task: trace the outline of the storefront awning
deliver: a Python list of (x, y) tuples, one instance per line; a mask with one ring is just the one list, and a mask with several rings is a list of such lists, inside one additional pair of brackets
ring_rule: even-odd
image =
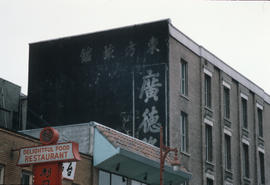
[[(99, 125), (95, 127), (94, 146), (94, 151), (93, 156), (94, 162), (94, 166), (100, 169), (121, 175), (147, 184), (154, 185), (158, 185), (160, 182), (160, 173), (159, 152), (158, 148), (139, 140), (121, 133), (109, 128)], [(187, 181), (191, 178), (191, 174), (186, 171), (185, 169), (181, 168), (177, 171), (173, 171), (172, 167), (169, 165), (165, 165), (164, 178), (164, 184), (175, 185)]]

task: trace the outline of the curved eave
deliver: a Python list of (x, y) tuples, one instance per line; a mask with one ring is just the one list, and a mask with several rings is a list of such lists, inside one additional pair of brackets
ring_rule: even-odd
[[(160, 182), (160, 165), (158, 161), (152, 160), (145, 157), (129, 151), (119, 148), (114, 147), (97, 129), (95, 129), (94, 152), (93, 154), (94, 164), (95, 167), (133, 179), (142, 182), (152, 185), (158, 185)], [(175, 171), (169, 166), (165, 166), (164, 175), (164, 184), (171, 183), (172, 185), (182, 183), (190, 179), (191, 178), (191, 174), (182, 170)]]

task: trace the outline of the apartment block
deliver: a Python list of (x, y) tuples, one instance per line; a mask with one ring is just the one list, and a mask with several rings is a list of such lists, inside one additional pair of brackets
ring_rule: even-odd
[(159, 147), (159, 128), (163, 125), (166, 145), (179, 148), (180, 160), (184, 168), (192, 174), (189, 185), (261, 185), (270, 183), (270, 137), (269, 133), (270, 129), (269, 121), (270, 115), (270, 96), (261, 88), (225, 63), (209, 51), (195, 42), (172, 25), (170, 20), (159, 21), (94, 33), (34, 43), (30, 44), (29, 69), (28, 122), (27, 129), (66, 125), (92, 121), (96, 121), (118, 131)]

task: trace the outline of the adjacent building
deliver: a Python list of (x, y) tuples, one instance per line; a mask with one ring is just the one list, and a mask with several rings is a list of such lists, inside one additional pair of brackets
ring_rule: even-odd
[(25, 129), (26, 125), (26, 116), (27, 110), (26, 112), (27, 101), (27, 97), (23, 94), (21, 92), (21, 87), (17, 85), (6, 80), (0, 78), (0, 127), (17, 130)]
[[(259, 87), (204, 48), (196, 43), (172, 25), (169, 19), (160, 21), (93, 33), (30, 44), (27, 125), (27, 129), (41, 128), (47, 126), (59, 126), (76, 124), (93, 120), (113, 129), (144, 141), (140, 145), (147, 143), (159, 147), (159, 127), (164, 126), (165, 143), (170, 146), (179, 148), (182, 167), (188, 171), (184, 175), (187, 181), (189, 172), (193, 175), (189, 182), (190, 185), (261, 185), (270, 183), (270, 132), (269, 120), (270, 116), (270, 96)], [(117, 164), (112, 163), (115, 169), (106, 169), (111, 180), (112, 174), (120, 174), (116, 171)], [(141, 175), (139, 182), (148, 183)], [(106, 171), (102, 165), (97, 169)], [(117, 160), (123, 160), (122, 156), (118, 156)], [(124, 178), (131, 174), (123, 174)]]

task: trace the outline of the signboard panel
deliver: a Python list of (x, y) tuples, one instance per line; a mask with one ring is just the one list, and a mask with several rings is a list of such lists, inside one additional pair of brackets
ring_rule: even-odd
[(61, 163), (45, 163), (41, 164), (35, 165), (33, 167), (34, 178), (33, 179), (34, 185), (61, 185), (62, 183), (62, 177), (61, 173), (62, 165)]
[(160, 126), (166, 127), (166, 64), (157, 64), (153, 65), (139, 66), (135, 71), (135, 104), (136, 120), (135, 127), (136, 137), (142, 140), (154, 145), (159, 146)]
[[(28, 129), (67, 124), (72, 124), (88, 122), (92, 120), (129, 135), (135, 136), (134, 130), (135, 126), (134, 116), (138, 116), (134, 111), (134, 106), (137, 106), (140, 116), (145, 111), (145, 107), (140, 107), (144, 110), (139, 110), (139, 106), (133, 104), (134, 96), (134, 69), (138, 66), (144, 66), (164, 63), (168, 65), (168, 39), (169, 39), (168, 26), (169, 20), (164, 20), (151, 23), (132, 26), (89, 34), (70, 37), (30, 44), (29, 65), (29, 71), (27, 127)], [(142, 71), (135, 72), (147, 72), (141, 67)], [(159, 118), (164, 120), (164, 115)]]
[(20, 150), (19, 159), (17, 163), (17, 165), (21, 166), (25, 165), (41, 163), (58, 161), (56, 162), (67, 161), (74, 161), (79, 160), (78, 145), (79, 144), (71, 142), (69, 143), (62, 143), (55, 145), (48, 145), (40, 146), (25, 148), (21, 148)]
[(69, 179), (70, 180), (74, 180), (74, 178), (76, 167), (76, 162), (66, 162), (68, 163), (63, 163), (62, 170), (62, 174), (63, 178)]

